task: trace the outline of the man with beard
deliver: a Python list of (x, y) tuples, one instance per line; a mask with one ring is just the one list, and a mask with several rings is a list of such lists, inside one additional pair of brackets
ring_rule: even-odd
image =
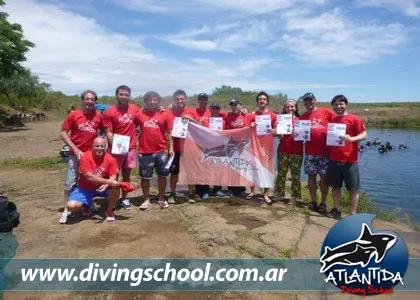
[(118, 165), (115, 159), (108, 153), (106, 151), (108, 143), (104, 138), (98, 137), (93, 140), (92, 151), (87, 151), (80, 160), (79, 167), (80, 178), (79, 181), (79, 186), (71, 192), (66, 206), (68, 210), (74, 212), (79, 210), (83, 207), (91, 207), (93, 202), (93, 198), (98, 197), (108, 197), (108, 205), (106, 213), (106, 221), (110, 222), (115, 221), (115, 217), (113, 213), (113, 207), (116, 203), (120, 194), (120, 185), (117, 179), (119, 171)]
[[(112, 146), (114, 134), (128, 136), (130, 139), (129, 149), (127, 153), (123, 154), (111, 154), (117, 160), (119, 168), (121, 169), (122, 181), (126, 182), (130, 182), (131, 169), (135, 168), (137, 165), (136, 136), (136, 129), (137, 125), (135, 124), (134, 119), (139, 110), (138, 106), (137, 106), (128, 102), (130, 101), (131, 90), (128, 86), (122, 85), (116, 88), (116, 92), (117, 104), (112, 106), (112, 107), (104, 112), (103, 126), (106, 130), (106, 134), (109, 141), (109, 145)], [(122, 192), (121, 199), (122, 199), (121, 204), (124, 209), (131, 209), (131, 204), (129, 199), (127, 199), (127, 192)]]
[[(66, 204), (68, 200), (69, 193), (76, 187), (79, 175), (79, 162), (85, 152), (91, 149), (92, 143), (98, 134), (98, 130), (102, 125), (102, 114), (95, 110), (95, 105), (97, 102), (97, 95), (94, 91), (86, 90), (81, 95), (82, 105), (80, 109), (70, 112), (66, 118), (62, 125), (62, 130), (60, 134), (61, 139), (71, 148), (68, 159), (66, 174), (64, 194), (64, 200), (65, 208), (58, 223), (65, 224), (70, 216), (70, 211), (66, 208)], [(91, 212), (90, 207), (86, 207), (83, 215), (90, 215)]]
[[(329, 162), (328, 153), (328, 148), (326, 144), (328, 122), (329, 122), (335, 117), (335, 113), (331, 109), (319, 107), (317, 108), (316, 99), (313, 93), (307, 93), (302, 96), (303, 103), (307, 111), (301, 116), (300, 120), (310, 120), (311, 126), (310, 139), (311, 140), (305, 143), (305, 152), (304, 171), (308, 176), (308, 186), (311, 198), (311, 202), (309, 208), (322, 214), (326, 213), (326, 202), (328, 194), (328, 186), (326, 182), (326, 174)], [(318, 174), (320, 177), (321, 203), (318, 207), (317, 196), (317, 185), (316, 178)]]
[(357, 207), (359, 199), (359, 190), (360, 184), (358, 164), (358, 145), (360, 141), (367, 138), (367, 130), (361, 118), (346, 111), (348, 103), (347, 98), (343, 95), (337, 95), (332, 99), (331, 103), (337, 116), (332, 119), (330, 123), (339, 123), (346, 124), (346, 134), (340, 138), (345, 142), (344, 147), (336, 146), (330, 146), (329, 161), (326, 178), (327, 184), (331, 187), (334, 200), (334, 208), (329, 212), (328, 217), (337, 219), (341, 218), (341, 189), (344, 181), (346, 189), (350, 192), (351, 204), (351, 214), (357, 213)]

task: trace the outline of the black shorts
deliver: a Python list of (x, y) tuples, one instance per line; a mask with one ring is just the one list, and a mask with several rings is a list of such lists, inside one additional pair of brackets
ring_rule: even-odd
[(328, 165), (326, 179), (328, 186), (335, 188), (340, 188), (343, 186), (343, 182), (345, 183), (345, 187), (349, 190), (359, 190), (360, 186), (360, 181), (359, 174), (358, 163), (350, 163), (344, 162), (330, 161)]
[(175, 153), (174, 159), (173, 161), (170, 168), (170, 174), (173, 175), (179, 175), (180, 169), (180, 152), (178, 151), (176, 152)]

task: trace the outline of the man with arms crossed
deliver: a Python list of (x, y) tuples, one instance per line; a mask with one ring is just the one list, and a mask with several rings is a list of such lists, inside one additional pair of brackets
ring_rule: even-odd
[[(150, 180), (153, 176), (153, 170), (157, 168), (159, 197), (158, 204), (163, 208), (168, 208), (169, 204), (164, 197), (166, 186), (166, 177), (169, 172), (165, 168), (168, 158), (167, 134), (170, 133), (167, 114), (160, 111), (161, 96), (158, 93), (151, 91), (144, 94), (145, 109), (138, 112), (135, 119), (135, 123), (140, 125), (139, 150), (140, 172), (142, 191), (143, 189), (144, 202), (140, 205), (139, 209), (147, 209), (150, 205)], [(170, 138), (169, 155), (174, 155), (174, 153), (171, 139)]]
[[(67, 165), (64, 195), (64, 199), (65, 207), (61, 217), (59, 223), (64, 224), (66, 223), (70, 213), (66, 206), (69, 194), (73, 188), (77, 185), (79, 174), (79, 162), (82, 157), (84, 152), (91, 150), (93, 140), (98, 136), (98, 130), (102, 125), (102, 114), (95, 110), (95, 105), (97, 102), (97, 95), (94, 91), (88, 90), (82, 93), (81, 96), (82, 104), (81, 109), (76, 110), (69, 113), (62, 125), (62, 130), (60, 134), (61, 139), (71, 148)], [(84, 215), (91, 215), (90, 207), (85, 207)]]
[[(131, 169), (137, 166), (136, 135), (136, 124), (134, 123), (134, 119), (139, 109), (136, 105), (129, 103), (131, 92), (131, 90), (128, 86), (122, 85), (116, 88), (116, 92), (117, 104), (112, 106), (112, 107), (104, 112), (103, 128), (106, 128), (106, 134), (109, 141), (110, 149), (112, 149), (113, 138), (114, 134), (129, 136), (130, 140), (129, 151), (125, 154), (111, 154), (117, 160), (119, 168), (121, 168), (122, 180), (125, 182), (130, 182), (130, 177)], [(127, 196), (127, 192), (122, 192), (121, 198), (122, 200), (122, 207), (125, 209), (131, 209), (131, 204)]]
[(331, 103), (337, 116), (332, 119), (330, 123), (341, 123), (346, 124), (346, 134), (341, 138), (345, 143), (343, 147), (337, 146), (331, 146), (329, 156), (330, 159), (327, 172), (327, 184), (331, 187), (334, 200), (334, 208), (328, 213), (328, 217), (337, 219), (341, 218), (341, 189), (344, 180), (345, 186), (350, 193), (351, 203), (351, 214), (357, 213), (357, 208), (359, 197), (359, 190), (360, 184), (358, 164), (358, 143), (367, 138), (367, 131), (362, 119), (355, 115), (351, 114), (346, 111), (348, 102), (347, 98), (342, 95), (337, 95), (332, 99)]
[(73, 211), (79, 210), (83, 207), (92, 207), (93, 197), (108, 197), (108, 207), (106, 213), (106, 221), (110, 222), (115, 221), (115, 217), (113, 213), (113, 207), (118, 200), (120, 192), (119, 183), (117, 179), (119, 171), (117, 161), (108, 153), (106, 153), (108, 143), (104, 138), (98, 137), (94, 139), (91, 151), (86, 152), (80, 160), (79, 166), (80, 178), (78, 187), (71, 192), (69, 199), (66, 205), (68, 210)]
[[(302, 120), (310, 120), (311, 124), (310, 141), (305, 143), (305, 150), (304, 171), (308, 176), (308, 186), (311, 198), (311, 202), (309, 208), (322, 214), (326, 213), (326, 201), (328, 194), (328, 186), (326, 182), (326, 174), (329, 160), (328, 155), (328, 148), (326, 144), (327, 130), (328, 123), (335, 117), (335, 113), (331, 109), (318, 107), (317, 108), (316, 99), (313, 93), (307, 93), (302, 96), (303, 103), (307, 111), (299, 118)], [(318, 207), (317, 196), (317, 185), (316, 178), (318, 174), (320, 177), (321, 203)]]

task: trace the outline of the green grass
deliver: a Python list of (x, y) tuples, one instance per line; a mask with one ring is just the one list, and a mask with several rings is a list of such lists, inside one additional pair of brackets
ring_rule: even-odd
[(279, 257), (284, 258), (293, 258), (294, 252), (295, 251), (291, 248), (282, 248), (278, 249), (278, 251)]
[(27, 158), (10, 159), (2, 160), (0, 162), (0, 167), (18, 168), (41, 169), (55, 168), (59, 167), (63, 167), (63, 165), (59, 163), (61, 162), (61, 158), (57, 156), (53, 156), (49, 157), (44, 157), (31, 159)]

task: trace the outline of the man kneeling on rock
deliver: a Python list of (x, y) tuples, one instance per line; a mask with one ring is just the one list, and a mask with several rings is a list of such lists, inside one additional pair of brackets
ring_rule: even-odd
[(79, 163), (79, 173), (80, 175), (78, 187), (74, 189), (69, 196), (69, 199), (66, 205), (67, 209), (73, 212), (83, 208), (85, 215), (90, 215), (94, 197), (108, 197), (108, 207), (106, 213), (106, 221), (110, 222), (115, 221), (115, 217), (113, 213), (113, 207), (117, 203), (120, 193), (120, 185), (117, 179), (119, 171), (117, 162), (106, 150), (108, 144), (105, 139), (98, 137), (93, 141), (92, 150), (85, 152)]

